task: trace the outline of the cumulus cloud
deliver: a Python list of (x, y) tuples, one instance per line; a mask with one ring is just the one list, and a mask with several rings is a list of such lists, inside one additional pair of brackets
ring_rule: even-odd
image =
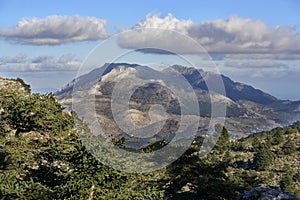
[(164, 54), (168, 52), (177, 53), (184, 53), (205, 52), (192, 38), (187, 37), (188, 33), (188, 29), (192, 24), (192, 20), (179, 20), (170, 14), (164, 18), (160, 18), (158, 15), (148, 14), (145, 19), (139, 22), (131, 29), (125, 30), (120, 33), (118, 41), (119, 45), (124, 48), (135, 49), (142, 52), (147, 53), (162, 53)]
[[(233, 16), (226, 20), (220, 19), (198, 23), (193, 22), (190, 20), (179, 20), (170, 14), (163, 18), (156, 15), (150, 14), (143, 20), (139, 22), (127, 33), (125, 32), (121, 34), (119, 42), (120, 46), (124, 48), (142, 48), (151, 44), (155, 45), (155, 43), (162, 47), (169, 49), (176, 49), (181, 53), (197, 53), (199, 48), (195, 48), (192, 43), (184, 44), (187, 40), (181, 41), (171, 35), (166, 34), (166, 30), (176, 31), (187, 36), (201, 44), (209, 53), (219, 54), (225, 56), (237, 55), (265, 55), (270, 58), (287, 59), (298, 59), (300, 52), (300, 40), (299, 31), (292, 27), (283, 26), (269, 27), (263, 22), (259, 20), (246, 19)], [(148, 31), (149, 28), (159, 28), (155, 31), (152, 30)]]
[(0, 29), (0, 36), (5, 38), (11, 40), (22, 43), (36, 45), (56, 45), (64, 43), (80, 41), (95, 40), (104, 39), (110, 36), (107, 32), (105, 28), (106, 24), (105, 20), (92, 17), (83, 17), (78, 15), (70, 16), (63, 16), (53, 15), (42, 19), (34, 18), (24, 18), (18, 21), (16, 25), (8, 29)]
[(136, 24), (133, 28), (133, 29), (144, 28), (159, 28), (173, 30), (180, 32), (184, 34), (187, 34), (189, 27), (193, 25), (193, 22), (190, 20), (180, 20), (176, 18), (171, 14), (169, 14), (165, 17), (164, 18), (160, 18), (158, 15), (152, 14), (148, 14), (145, 19), (142, 20)]
[(74, 56), (70, 55), (64, 55), (60, 57), (56, 57), (45, 55), (41, 55), (37, 57), (31, 59), (26, 57), (24, 58), (23, 62), (19, 62), (17, 63), (13, 61), (19, 57), (18, 55), (14, 57), (10, 57), (11, 60), (5, 59), (7, 58), (0, 58), (1, 61), (0, 70), (8, 72), (8, 71), (13, 72), (38, 72), (45, 71), (43, 72), (56, 71), (76, 71), (80, 67), (81, 63), (80, 61), (74, 58)]
[(261, 60), (259, 61), (250, 61), (246, 62), (238, 61), (229, 61), (224, 64), (224, 66), (232, 68), (245, 69), (287, 69), (288, 67), (286, 64), (270, 60)]
[(271, 28), (267, 27), (263, 22), (258, 20), (244, 19), (233, 16), (227, 20), (219, 19), (213, 21), (200, 24), (193, 24), (189, 29), (189, 35), (194, 38), (207, 48), (209, 52), (236, 53), (279, 53), (283, 52), (296, 53), (300, 53), (300, 37), (294, 32), (293, 28), (289, 27), (279, 26)]

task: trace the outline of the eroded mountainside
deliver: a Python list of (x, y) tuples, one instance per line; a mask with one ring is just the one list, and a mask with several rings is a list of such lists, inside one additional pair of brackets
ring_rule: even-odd
[[(130, 79), (143, 80), (143, 74), (151, 74), (152, 82), (138, 87), (132, 95), (129, 104), (129, 112), (132, 119), (138, 124), (147, 124), (150, 120), (147, 112), (152, 105), (159, 104), (165, 107), (171, 121), (183, 113), (180, 112), (180, 103), (174, 94), (166, 85), (169, 77), (174, 77), (174, 70), (186, 79), (196, 95), (200, 110), (200, 115), (196, 114), (192, 111), (185, 114), (200, 118), (201, 124), (201, 128), (199, 125), (199, 132), (203, 131), (208, 124), (211, 113), (211, 102), (226, 103), (226, 121), (225, 125), (233, 138), (237, 137), (246, 136), (253, 132), (269, 129), (279, 125), (285, 125), (299, 119), (300, 113), (300, 102), (297, 102), (280, 100), (262, 91), (245, 84), (235, 82), (226, 76), (182, 66), (174, 65), (162, 71), (157, 71), (147, 67), (134, 64), (120, 63), (112, 63), (105, 65), (75, 79), (64, 87), (57, 91), (55, 94), (60, 103), (61, 103), (69, 109), (71, 109), (72, 95), (75, 85), (75, 90), (81, 90), (96, 95), (96, 112), (103, 125), (104, 130), (108, 130), (115, 136), (123, 133), (115, 123), (111, 111), (111, 99), (114, 88), (118, 81), (126, 79)], [(220, 77), (224, 84), (226, 95), (216, 94), (208, 91), (207, 82), (211, 83)], [(185, 95), (189, 95), (188, 89)], [(158, 135), (163, 137), (162, 133)]]

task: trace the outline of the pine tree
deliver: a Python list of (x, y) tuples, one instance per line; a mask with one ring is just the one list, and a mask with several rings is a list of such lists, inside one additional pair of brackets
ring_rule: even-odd
[(255, 153), (253, 163), (257, 170), (264, 170), (268, 167), (269, 167), (272, 162), (273, 158), (273, 154), (271, 150), (265, 145), (267, 144), (262, 144), (259, 148), (257, 152)]
[(285, 143), (284, 144), (282, 148), (284, 154), (287, 155), (291, 155), (295, 153), (297, 149), (296, 144), (294, 141), (292, 141), (290, 137), (289, 137)]
[(217, 134), (220, 134), (217, 142), (215, 146), (215, 150), (216, 150), (221, 154), (225, 153), (228, 149), (230, 146), (230, 138), (228, 132), (228, 131), (224, 126), (220, 127), (216, 126), (216, 132), (220, 132)]
[(261, 142), (259, 138), (256, 136), (255, 136), (252, 141), (252, 145), (253, 151), (256, 151), (254, 152), (258, 151), (260, 146), (261, 146)]
[(281, 144), (284, 140), (283, 130), (279, 129), (274, 131), (276, 132), (273, 134), (273, 138), (272, 143), (273, 145), (277, 145)]

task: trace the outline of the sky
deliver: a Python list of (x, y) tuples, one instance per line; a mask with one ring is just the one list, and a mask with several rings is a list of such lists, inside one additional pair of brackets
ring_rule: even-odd
[[(0, 77), (21, 77), (31, 85), (34, 92), (52, 92), (75, 78), (84, 62), (94, 54), (96, 46), (102, 50), (96, 55), (103, 54), (98, 59), (100, 65), (114, 56), (118, 57), (117, 61), (126, 61), (130, 62), (166, 65), (181, 63), (179, 58), (156, 51), (145, 51), (145, 47), (153, 45), (175, 52), (191, 60), (204, 52), (210, 57), (209, 63), (213, 62), (217, 69), (222, 73), (236, 81), (245, 83), (269, 93), (281, 99), (300, 100), (300, 1), (294, 0), (250, 1), (220, 0), (201, 1), (197, 0), (184, 1), (176, 0), (133, 0), (121, 1), (113, 0), (109, 1), (55, 0), (48, 1), (32, 0), (0, 0)], [(198, 68), (211, 69), (203, 61)], [(203, 47), (200, 51), (192, 42), (195, 42)]]

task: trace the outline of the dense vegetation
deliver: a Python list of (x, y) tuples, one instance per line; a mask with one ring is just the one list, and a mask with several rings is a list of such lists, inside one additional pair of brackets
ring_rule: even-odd
[[(139, 174), (131, 174), (115, 170), (104, 165), (87, 152), (78, 136), (78, 129), (74, 128), (75, 114), (63, 112), (63, 107), (57, 102), (52, 94), (30, 94), (30, 87), (20, 80), (0, 79), (0, 199), (7, 199), (232, 199), (244, 192), (256, 186), (266, 186), (286, 191), (300, 198), (300, 133), (300, 121), (283, 128), (279, 127), (269, 131), (261, 132), (239, 140), (230, 141), (226, 127), (218, 127), (216, 130), (222, 133), (213, 151), (208, 155), (202, 158), (198, 156), (202, 138), (198, 138), (180, 158), (166, 168), (149, 173)], [(165, 142), (157, 142), (141, 150), (146, 152), (164, 146)], [(119, 146), (123, 146), (124, 140), (114, 142)]]

